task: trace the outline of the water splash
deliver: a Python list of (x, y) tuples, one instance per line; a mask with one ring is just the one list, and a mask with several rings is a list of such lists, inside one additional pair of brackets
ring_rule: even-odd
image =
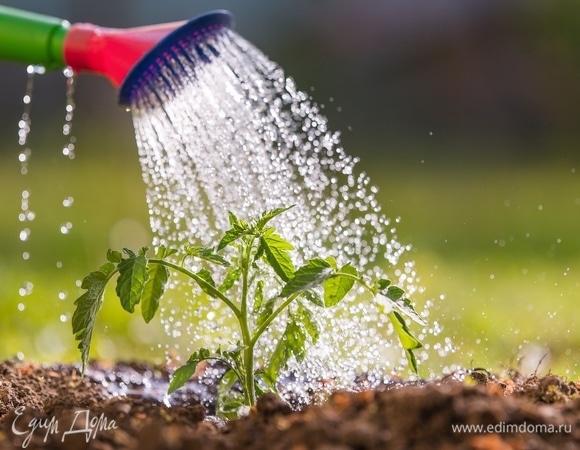
[[(208, 245), (215, 243), (217, 235), (229, 228), (227, 213), (231, 211), (240, 217), (247, 218), (267, 209), (295, 205), (276, 225), (280, 233), (297, 247), (298, 264), (316, 255), (334, 256), (340, 264), (350, 261), (370, 275), (383, 272), (382, 266), (388, 266), (390, 275), (412, 295), (421, 290), (413, 261), (401, 259), (411, 246), (398, 242), (395, 225), (382, 212), (376, 197), (377, 190), (366, 174), (356, 172), (357, 159), (348, 155), (341, 146), (339, 133), (331, 131), (319, 107), (286, 76), (282, 68), (233, 31), (225, 29), (203, 42), (181, 41), (147, 70), (133, 99), (131, 108), (143, 174), (147, 187), (147, 199), (155, 245), (180, 246), (187, 241)], [(355, 372), (365, 371), (383, 374), (401, 369), (406, 363), (400, 348), (391, 341), (393, 331), (388, 321), (368, 299), (357, 300), (350, 298), (342, 308), (316, 311), (323, 328), (319, 344), (311, 349), (303, 368), (315, 378), (331, 376), (352, 379)], [(214, 313), (219, 305), (210, 299), (201, 302), (189, 295), (190, 287), (174, 283), (175, 294), (161, 310), (164, 326), (169, 336), (186, 338), (179, 352), (191, 352), (196, 345), (232, 345), (239, 337), (230, 317)], [(440, 328), (433, 324), (424, 334), (439, 334)], [(263, 342), (275, 342), (270, 335)], [(444, 343), (438, 350), (442, 353), (447, 347)], [(428, 358), (424, 351), (418, 359)], [(270, 296), (278, 289), (274, 284)]]

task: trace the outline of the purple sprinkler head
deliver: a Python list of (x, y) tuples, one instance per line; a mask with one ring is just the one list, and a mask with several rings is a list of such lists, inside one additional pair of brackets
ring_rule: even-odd
[[(141, 93), (144, 86), (150, 83), (152, 78), (163, 77), (163, 73), (169, 70), (175, 72), (174, 60), (177, 53), (181, 54), (193, 51), (197, 53), (194, 61), (211, 62), (210, 56), (219, 56), (217, 50), (210, 45), (205, 45), (207, 41), (225, 28), (229, 29), (233, 28), (234, 22), (232, 14), (224, 10), (216, 10), (197, 16), (171, 32), (161, 40), (142, 57), (130, 70), (120, 86), (119, 97), (119, 104), (130, 107), (136, 97)], [(207, 55), (204, 51), (210, 51), (211, 55)], [(204, 45), (205, 50), (200, 47)]]

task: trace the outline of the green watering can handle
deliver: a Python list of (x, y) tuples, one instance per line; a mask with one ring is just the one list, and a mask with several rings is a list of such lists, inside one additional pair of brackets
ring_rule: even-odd
[(0, 60), (30, 64), (41, 65), (47, 68), (64, 68), (66, 64), (64, 58), (64, 40), (70, 25), (67, 21), (54, 17), (23, 11), (11, 7), (0, 6)]

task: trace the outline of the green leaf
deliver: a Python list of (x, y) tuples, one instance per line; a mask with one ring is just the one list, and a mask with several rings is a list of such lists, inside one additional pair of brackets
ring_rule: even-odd
[(277, 298), (275, 297), (267, 300), (258, 312), (258, 316), (256, 319), (257, 326), (261, 326), (266, 320), (273, 312)]
[(323, 285), (324, 291), (324, 307), (330, 307), (334, 306), (340, 302), (352, 288), (355, 282), (353, 278), (341, 276), (342, 273), (358, 277), (358, 270), (349, 264), (346, 264), (333, 276), (324, 281)]
[(136, 305), (140, 302), (144, 287), (148, 277), (147, 264), (147, 259), (145, 256), (146, 248), (142, 248), (138, 255), (128, 249), (124, 249), (125, 253), (129, 255), (129, 258), (123, 260), (118, 264), (119, 276), (116, 287), (116, 292), (121, 302), (122, 307), (128, 312), (133, 313)]
[(288, 282), (293, 275), (294, 271), (294, 266), (290, 257), (289, 252), (295, 248), (293, 246), (279, 235), (275, 233), (273, 228), (270, 228), (261, 238), (261, 244), (264, 250), (268, 264), (273, 268), (276, 273), (283, 281)]
[(287, 344), (290, 350), (294, 355), (297, 361), (300, 362), (303, 360), (306, 354), (306, 342), (307, 336), (305, 331), (296, 320), (292, 320), (288, 323), (285, 334)]
[(413, 351), (414, 350), (422, 347), (422, 343), (412, 335), (403, 318), (398, 312), (394, 311), (388, 314), (388, 316), (394, 328), (405, 351), (410, 367), (414, 373), (418, 372), (416, 360)]
[(220, 241), (217, 247), (217, 251), (221, 250), (233, 242), (241, 237), (246, 235), (250, 235), (254, 234), (249, 225), (245, 222), (239, 219), (231, 212), (228, 212), (229, 220), (232, 227), (231, 229), (227, 231)]
[(293, 205), (288, 207), (282, 208), (277, 208), (264, 212), (256, 222), (254, 226), (255, 230), (259, 232), (263, 230), (267, 223), (275, 217), (287, 211), (296, 205)]
[(155, 254), (156, 258), (161, 259), (163, 259), (168, 257), (174, 254), (178, 253), (178, 250), (173, 248), (168, 248), (164, 245), (160, 245), (156, 250)]
[(197, 365), (200, 362), (206, 360), (211, 359), (209, 350), (202, 348), (192, 354), (184, 365), (177, 369), (174, 373), (168, 389), (168, 394), (172, 393), (186, 384), (196, 371)]
[(311, 290), (307, 291), (303, 291), (302, 295), (309, 301), (315, 305), (321, 307), (325, 307), (325, 305), (324, 301), (320, 295), (315, 291), (314, 290)]
[(271, 386), (275, 386), (281, 369), (286, 366), (287, 362), (292, 354), (291, 350), (287, 343), (286, 333), (285, 332), (278, 342), (275, 349), (270, 358), (270, 361), (264, 372)]
[(319, 258), (316, 258), (311, 260), (305, 265), (301, 267), (295, 272), (293, 277), (289, 280), (282, 290), (280, 297), (287, 297), (295, 293), (311, 289), (320, 285), (326, 280), (335, 274), (329, 262)]
[(400, 312), (414, 321), (422, 325), (426, 325), (426, 321), (418, 315), (413, 306), (411, 301), (407, 298), (403, 298), (405, 291), (396, 285), (390, 285), (386, 284), (385, 288), (379, 290), (379, 294), (387, 298), (391, 302), (392, 306)]
[(390, 287), (391, 281), (388, 279), (387, 279), (381, 278), (383, 279), (378, 279), (375, 284), (376, 284), (377, 293), (383, 291), (388, 288), (389, 285)]
[(122, 260), (122, 255), (120, 252), (109, 249), (107, 253), (107, 260), (112, 263), (119, 264)]
[(320, 337), (318, 325), (310, 311), (303, 306), (299, 306), (296, 314), (290, 314), (290, 320), (287, 324), (284, 332), (271, 356), (270, 361), (267, 367), (264, 371), (264, 378), (271, 387), (275, 388), (281, 369), (285, 368), (291, 356), (294, 355), (298, 362), (302, 361), (306, 355), (307, 345), (307, 339), (309, 335), (312, 342), (316, 343)]
[(162, 296), (169, 278), (169, 273), (168, 268), (160, 264), (150, 264), (148, 268), (148, 277), (143, 290), (141, 304), (141, 309), (142, 315), (146, 323), (150, 322), (155, 315), (159, 305), (160, 299)]
[(116, 270), (115, 265), (109, 262), (100, 267), (97, 271), (92, 272), (82, 280), (81, 287), (87, 291), (74, 301), (76, 308), (72, 317), (72, 329), (75, 340), (80, 341), (78, 347), (81, 352), (82, 370), (84, 374), (89, 356), (91, 341), (97, 314), (102, 306), (104, 293), (106, 285)]
[(238, 412), (241, 407), (244, 406), (244, 398), (241, 393), (232, 390), (233, 386), (238, 382), (238, 375), (234, 371), (230, 369), (223, 375), (218, 385), (216, 400), (216, 412), (219, 418), (230, 420), (238, 418)]
[(404, 290), (401, 288), (395, 285), (389, 285), (385, 293), (384, 289), (380, 292), (388, 298), (395, 302), (396, 302), (402, 298), (404, 294)]
[(239, 222), (239, 220), (232, 211), (228, 211), (228, 218), (229, 222), (232, 227), (238, 224)]
[(253, 310), (254, 314), (259, 311), (262, 307), (263, 301), (263, 296), (264, 282), (263, 280), (259, 280), (256, 284), (255, 292), (254, 295)]
[(214, 252), (213, 248), (202, 247), (198, 246), (186, 246), (185, 251), (187, 255), (196, 257), (207, 261), (216, 264), (226, 267), (230, 267), (230, 263), (226, 260), (220, 255)]
[[(198, 276), (204, 281), (211, 286), (215, 288), (215, 283), (212, 277), (210, 272), (206, 269), (205, 268), (200, 270), (195, 274)], [(200, 287), (205, 293), (211, 297), (216, 298), (215, 294), (209, 289), (208, 289), (206, 284), (202, 283), (197, 283)]]
[(404, 298), (396, 302), (394, 302), (394, 306), (402, 313), (411, 319), (418, 323), (422, 325), (426, 325), (427, 323), (423, 318), (418, 315), (413, 306), (411, 302), (408, 298)]
[(298, 324), (302, 325), (303, 329), (307, 332), (311, 339), (313, 344), (317, 343), (320, 336), (320, 331), (318, 323), (314, 317), (313, 313), (308, 309), (302, 305), (299, 305), (297, 312), (294, 316), (295, 320)]
[(221, 286), (219, 286), (219, 291), (223, 293), (227, 292), (230, 288), (234, 286), (235, 282), (238, 281), (242, 273), (239, 267), (235, 266), (230, 266), (227, 271)]

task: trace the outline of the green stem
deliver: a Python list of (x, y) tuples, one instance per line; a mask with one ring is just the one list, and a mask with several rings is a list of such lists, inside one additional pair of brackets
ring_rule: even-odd
[(255, 385), (254, 362), (254, 348), (249, 327), (248, 312), (249, 272), (252, 246), (253, 248), (254, 237), (250, 237), (245, 243), (245, 247), (242, 252), (242, 259), (241, 263), (242, 275), (242, 291), (239, 322), (243, 343), (243, 355), (245, 376), (243, 381), (244, 387), (244, 395), (247, 406), (253, 406), (256, 400)]
[(342, 272), (337, 272), (335, 276), (339, 276), (352, 279), (353, 280), (358, 283), (366, 289), (372, 294), (376, 294), (376, 290), (374, 289), (370, 286), (360, 277), (356, 275), (351, 274)]
[(181, 273), (191, 278), (199, 284), (209, 294), (223, 301), (232, 311), (239, 320), (241, 319), (241, 311), (232, 301), (216, 288), (198, 275), (182, 266), (170, 262), (162, 259), (150, 259), (148, 263), (151, 263), (163, 265)]
[(251, 341), (251, 345), (254, 346), (260, 337), (265, 331), (273, 320), (278, 316), (279, 316), (282, 311), (287, 308), (290, 303), (291, 303), (303, 293), (299, 292), (294, 294), (293, 294), (286, 299), (280, 306), (267, 317), (261, 325), (255, 332), (253, 337)]

